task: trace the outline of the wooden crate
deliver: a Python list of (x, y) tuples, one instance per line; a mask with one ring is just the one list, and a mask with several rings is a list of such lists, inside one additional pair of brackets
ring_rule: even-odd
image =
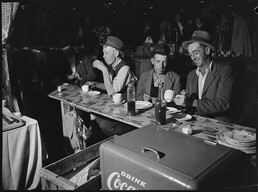
[(93, 163), (93, 170), (95, 166), (99, 168), (99, 147), (102, 143), (108, 141), (114, 137), (110, 137), (79, 152), (66, 157), (60, 160), (48, 165), (44, 167), (40, 170), (41, 182), (42, 190), (86, 190), (84, 189), (93, 190), (101, 190), (101, 181), (100, 172), (94, 176), (90, 178), (87, 182), (81, 185), (77, 185), (77, 184), (69, 180), (72, 176), (76, 174), (91, 163)]

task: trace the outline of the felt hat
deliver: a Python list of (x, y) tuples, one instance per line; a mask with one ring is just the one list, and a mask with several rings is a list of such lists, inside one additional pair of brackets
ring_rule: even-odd
[(184, 49), (188, 49), (187, 48), (189, 44), (194, 42), (198, 42), (209, 47), (210, 48), (214, 51), (216, 50), (215, 46), (213, 45), (212, 45), (211, 41), (211, 37), (209, 33), (205, 31), (197, 30), (198, 31), (194, 31), (192, 35), (191, 40), (184, 41), (182, 44), (182, 46)]
[(156, 54), (169, 55), (170, 50), (169, 46), (163, 43), (159, 43), (155, 45), (154, 48), (152, 52), (152, 56)]
[(124, 44), (123, 43), (119, 38), (112, 36), (108, 36), (105, 43), (100, 45), (103, 45), (110, 46), (116, 49), (120, 52), (121, 57), (123, 58), (125, 55), (123, 51)]

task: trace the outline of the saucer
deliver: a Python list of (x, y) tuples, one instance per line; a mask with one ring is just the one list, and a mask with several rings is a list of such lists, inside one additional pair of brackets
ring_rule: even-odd
[(90, 91), (85, 93), (89, 94), (88, 95), (92, 96), (96, 96), (100, 94), (100, 92), (98, 91)]
[(188, 114), (178, 113), (176, 114), (175, 114), (174, 118), (181, 121), (185, 121), (191, 119), (192, 117), (192, 116)]
[[(150, 106), (151, 108), (153, 104), (147, 101), (135, 101), (135, 110), (145, 110), (150, 108)], [(124, 107), (127, 108), (127, 103), (126, 104), (125, 102)]]
[(174, 113), (181, 112), (183, 110), (178, 110), (177, 108), (171, 107), (166, 107), (167, 111), (167, 112)]
[(123, 104), (125, 101), (126, 100), (122, 100), (120, 103), (116, 103), (112, 100), (111, 99), (112, 104), (117, 105)]

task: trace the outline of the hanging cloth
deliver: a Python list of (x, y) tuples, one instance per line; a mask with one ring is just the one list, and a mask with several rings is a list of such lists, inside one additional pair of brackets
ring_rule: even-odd
[(19, 3), (20, 2), (3, 2), (5, 3), (1, 3), (2, 11), (2, 44), (3, 46), (6, 42), (10, 32), (11, 32), (10, 28), (12, 27), (12, 23), (14, 19)]

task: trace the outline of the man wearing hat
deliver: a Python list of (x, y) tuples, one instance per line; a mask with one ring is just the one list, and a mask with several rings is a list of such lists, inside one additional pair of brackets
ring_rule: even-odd
[(197, 67), (188, 74), (186, 86), (186, 93), (182, 94), (176, 95), (174, 101), (177, 105), (181, 105), (195, 109), (195, 113), (199, 115), (208, 117), (215, 118), (225, 121), (229, 121), (229, 113), (231, 94), (233, 83), (233, 76), (232, 71), (230, 66), (222, 63), (217, 62), (212, 60), (211, 55), (212, 51), (215, 51), (215, 47), (211, 43), (211, 39), (209, 33), (205, 31), (194, 31), (191, 40), (185, 41), (182, 44), (183, 48), (187, 50), (193, 62)]
[[(103, 57), (107, 65), (107, 67), (101, 60), (95, 60), (93, 63), (93, 67), (97, 68), (102, 72), (103, 78), (104, 83), (94, 82), (96, 81), (89, 81), (85, 83), (91, 86), (91, 87), (95, 87), (104, 91), (106, 91), (109, 96), (114, 95), (112, 94), (119, 93), (126, 94), (126, 89), (129, 82), (133, 82), (137, 80), (135, 76), (131, 71), (129, 66), (122, 60), (125, 55), (123, 51), (123, 42), (116, 37), (112, 36), (108, 36), (104, 45), (103, 46)], [(96, 120), (103, 132), (108, 136), (116, 135), (120, 135), (129, 131), (133, 128), (126, 125), (116, 121), (101, 117), (97, 117)], [(94, 118), (93, 114), (91, 118)]]
[(169, 89), (174, 91), (174, 94), (178, 94), (180, 92), (181, 88), (180, 76), (177, 73), (170, 71), (167, 70), (168, 61), (169, 47), (165, 44), (160, 43), (155, 46), (152, 52), (151, 63), (153, 64), (154, 68), (150, 70), (143, 72), (140, 76), (140, 78), (137, 87), (137, 99), (140, 100), (144, 100), (148, 101), (152, 98), (158, 97), (158, 92), (159, 86), (162, 82), (163, 84), (163, 92), (165, 92), (165, 90), (169, 90)]
[(104, 45), (103, 46), (103, 57), (107, 65), (106, 65), (101, 61), (96, 59), (93, 63), (93, 67), (97, 68), (98, 69), (102, 72), (103, 78), (104, 83), (94, 82), (96, 81), (87, 82), (85, 83), (91, 86), (94, 86), (99, 89), (106, 91), (108, 95), (112, 95), (119, 92), (121, 93), (125, 93), (126, 91), (126, 87), (130, 81), (136, 81), (135, 77), (133, 73), (131, 73), (130, 68), (122, 59), (123, 59), (125, 55), (123, 51), (123, 42), (119, 39), (116, 37), (112, 36), (108, 36)]

